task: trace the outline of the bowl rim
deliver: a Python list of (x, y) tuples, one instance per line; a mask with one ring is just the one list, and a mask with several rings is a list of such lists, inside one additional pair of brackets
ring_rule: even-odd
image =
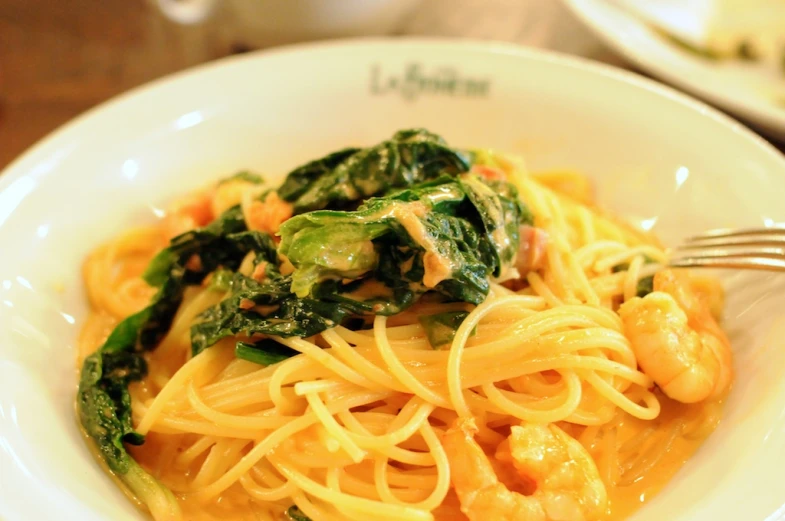
[(359, 37), (290, 44), (217, 59), (165, 75), (115, 95), (65, 122), (35, 142), (9, 163), (0, 173), (0, 194), (40, 160), (46, 157), (72, 134), (101, 114), (108, 113), (166, 86), (231, 66), (242, 66), (247, 63), (275, 57), (295, 56), (313, 53), (346, 50), (371, 46), (381, 48), (398, 49), (424, 47), (449, 50), (461, 49), (475, 52), (510, 56), (558, 65), (570, 70), (579, 70), (604, 77), (614, 82), (624, 83), (660, 96), (712, 120), (753, 145), (763, 153), (781, 163), (785, 170), (785, 156), (774, 145), (739, 121), (689, 94), (638, 73), (580, 56), (507, 42), (466, 38), (422, 37)]

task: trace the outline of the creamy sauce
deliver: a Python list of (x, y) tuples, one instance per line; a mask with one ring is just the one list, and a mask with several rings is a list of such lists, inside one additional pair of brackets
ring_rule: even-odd
[[(475, 176), (465, 174), (461, 176), (461, 181), (472, 186), (475, 191), (482, 196), (490, 200), (496, 201), (495, 196), (495, 192), (486, 184), (478, 180)], [(489, 237), (493, 243), (496, 250), (501, 252), (509, 248), (511, 244), (511, 240), (505, 227), (502, 226), (490, 232)], [(503, 210), (499, 204), (483, 206), (488, 213), (491, 220), (495, 222), (504, 222)]]
[[(663, 410), (657, 420), (650, 422), (627, 418), (619, 424), (617, 435), (622, 443), (656, 426), (652, 441), (661, 442), (675, 421), (685, 424), (684, 435), (675, 438), (668, 451), (659, 458), (654, 466), (639, 479), (627, 484), (619, 483), (619, 475), (615, 476), (618, 485), (606, 484), (609, 501), (608, 511), (601, 521), (621, 521), (627, 518), (665, 487), (682, 466), (696, 451), (717, 425), (721, 410), (721, 402), (691, 405), (680, 404), (659, 395)], [(177, 496), (185, 519), (189, 521), (257, 521), (259, 512), (270, 512), (282, 520), (286, 519), (283, 513), (288, 506), (280, 503), (258, 504), (239, 484), (229, 488), (218, 501), (205, 505), (177, 492), (188, 489), (187, 483), (194, 478), (194, 469), (198, 469), (204, 455), (185, 468), (173, 464), (173, 459), (178, 457), (188, 445), (187, 435), (178, 441), (167, 442), (165, 437), (152, 432), (142, 447), (128, 447), (130, 453), (146, 470), (169, 486)], [(80, 361), (105, 341), (107, 336), (117, 322), (116, 318), (100, 311), (91, 313), (84, 326), (79, 339), (79, 351)], [(466, 519), (460, 511), (453, 493), (435, 512), (436, 521), (456, 521)], [(153, 397), (156, 386), (149, 378), (143, 382), (132, 385), (131, 390), (136, 400), (147, 401)], [(601, 470), (607, 458), (600, 442), (590, 451)], [(365, 296), (387, 290), (370, 284), (358, 291)], [(624, 464), (626, 455), (633, 451), (628, 451), (617, 459), (614, 451), (613, 460), (618, 464)], [(165, 353), (155, 352), (158, 367), (164, 363)], [(172, 359), (171, 372), (183, 362)], [(95, 452), (95, 444), (89, 440), (88, 446)], [(116, 480), (123, 490), (128, 493), (123, 484)]]
[[(452, 259), (439, 253), (435, 243), (428, 233), (420, 218), (426, 215), (428, 209), (424, 203), (416, 201), (406, 203), (395, 201), (382, 211), (372, 215), (367, 218), (375, 220), (386, 218), (391, 218), (398, 221), (415, 243), (425, 250), (424, 263), (425, 272), (423, 282), (426, 288), (433, 288), (440, 282), (450, 277), (457, 267)], [(448, 199), (447, 191), (437, 194), (437, 198)], [(454, 198), (454, 193), (448, 195)]]
[[(681, 468), (694, 454), (717, 426), (722, 409), (721, 401), (690, 405), (683, 404), (661, 397), (662, 411), (656, 422), (665, 425), (656, 432), (662, 438), (666, 436), (666, 428), (674, 422), (681, 421), (686, 424), (684, 434), (675, 438), (670, 446), (670, 450), (657, 461), (654, 467), (633, 483), (607, 487), (609, 503), (607, 515), (601, 521), (622, 521), (630, 516), (664, 488)], [(632, 419), (619, 429), (619, 439), (628, 439), (649, 427), (651, 422)]]
[[(720, 402), (691, 405), (681, 404), (661, 397), (663, 409), (656, 423), (660, 426), (653, 436), (666, 437), (669, 425), (678, 420), (687, 425), (687, 436), (679, 436), (673, 442), (669, 451), (656, 461), (656, 465), (640, 479), (628, 485), (606, 485), (609, 500), (607, 514), (597, 521), (622, 521), (630, 516), (664, 488), (683, 465), (695, 452), (716, 427), (721, 409)], [(205, 505), (178, 494), (185, 520), (193, 521), (256, 521), (255, 512), (266, 508), (252, 500), (242, 487), (234, 486), (225, 492), (217, 503)], [(180, 450), (165, 442), (163, 437), (152, 432), (143, 447), (128, 447), (136, 460), (154, 475), (160, 477), (175, 490), (180, 487), (186, 488), (186, 482), (194, 477), (188, 472), (172, 468), (171, 459), (179, 454)], [(434, 512), (436, 521), (459, 521), (468, 519), (459, 510), (457, 499), (451, 491), (444, 503)], [(619, 427), (618, 440), (627, 440), (651, 428), (653, 423), (629, 418)], [(283, 513), (286, 507), (270, 504), (268, 512), (280, 512), (280, 519), (289, 521)], [(501, 475), (511, 490), (522, 491), (520, 485), (513, 484), (514, 477)], [(591, 451), (601, 469), (603, 461), (602, 450)]]
[[(602, 441), (610, 438), (599, 436), (589, 450), (605, 478), (609, 499), (608, 511), (601, 521), (621, 521), (629, 516), (663, 488), (716, 427), (721, 409), (720, 402), (694, 405), (682, 405), (659, 395), (662, 411), (657, 421), (647, 422), (626, 417), (618, 423), (614, 432), (620, 442), (614, 445), (619, 446), (654, 427), (651, 438), (618, 455), (618, 450), (603, 451)], [(192, 442), (191, 433), (172, 437), (152, 432), (142, 447), (128, 447), (129, 451), (146, 470), (169, 486), (177, 496), (183, 511), (183, 519), (190, 521), (254, 521), (271, 518), (285, 520), (284, 513), (290, 501), (260, 504), (239, 484), (233, 485), (223, 493), (218, 501), (203, 504), (185, 494), (208, 453), (203, 453), (187, 463), (177, 461)], [(419, 218), (427, 211), (426, 205), (419, 201), (411, 203), (396, 202), (385, 215), (398, 220), (414, 240), (432, 255), (427, 262), (432, 277), (445, 273), (450, 261), (439, 255)], [(83, 358), (102, 344), (118, 320), (105, 311), (96, 311), (89, 316), (79, 338), (79, 357)], [(636, 453), (649, 454), (649, 444), (663, 443), (676, 422), (684, 425), (681, 435), (672, 440), (669, 448), (640, 479), (630, 479), (629, 475), (619, 471)], [(172, 374), (183, 362), (181, 352), (168, 352), (160, 349), (148, 355), (158, 374)], [(149, 403), (162, 382), (150, 374), (144, 381), (130, 386), (136, 403)], [(452, 491), (434, 513), (436, 521), (467, 519), (460, 513), (457, 499)], [(369, 283), (356, 290), (356, 294), (365, 298), (386, 294), (390, 288)], [(118, 314), (124, 317), (145, 305), (150, 295), (141, 295)], [(105, 284), (95, 287), (115, 297), (115, 292)], [(428, 312), (427, 303), (423, 302), (411, 311)], [(446, 199), (450, 194), (445, 191), (434, 197)], [(137, 278), (142, 265), (128, 276)], [(252, 447), (250, 442), (239, 453), (245, 453)], [(314, 437), (314, 444), (322, 444), (325, 440)], [(282, 444), (280, 450), (298, 448)], [(281, 271), (292, 271), (291, 263)], [(576, 428), (574, 435), (580, 435), (582, 429)], [(95, 451), (95, 445), (91, 440), (88, 445)], [(152, 248), (145, 261), (155, 252)], [(462, 302), (453, 306), (468, 306)], [(396, 320), (404, 319), (402, 313)]]

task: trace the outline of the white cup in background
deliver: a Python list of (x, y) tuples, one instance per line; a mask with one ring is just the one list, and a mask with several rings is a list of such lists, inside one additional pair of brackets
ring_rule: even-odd
[(230, 9), (238, 25), (238, 40), (252, 47), (306, 40), (325, 38), (388, 34), (395, 30), (402, 20), (422, 0), (155, 0), (161, 10), (169, 19), (182, 24), (197, 24), (207, 19), (219, 9)]

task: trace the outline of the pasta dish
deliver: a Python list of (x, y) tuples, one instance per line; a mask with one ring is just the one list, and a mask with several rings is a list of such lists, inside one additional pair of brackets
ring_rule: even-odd
[(132, 499), (156, 521), (457, 520), (587, 521), (624, 519), (660, 490), (715, 428), (732, 378), (731, 347), (718, 322), (724, 298), (719, 282), (667, 267), (667, 252), (656, 238), (595, 205), (589, 180), (572, 172), (529, 173), (520, 159), (489, 151), (452, 149), (436, 134), (417, 129), (401, 131), (373, 147), (343, 149), (294, 169), (278, 187), (245, 170), (174, 201), (159, 223), (129, 230), (95, 250), (85, 261), (83, 273), (92, 310), (80, 336), (81, 371), (76, 403), (80, 422), (99, 459)]

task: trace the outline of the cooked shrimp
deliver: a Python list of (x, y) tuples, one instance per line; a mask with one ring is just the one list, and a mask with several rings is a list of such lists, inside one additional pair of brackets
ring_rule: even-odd
[(282, 223), (290, 218), (293, 214), (293, 208), (291, 204), (279, 198), (276, 192), (270, 192), (263, 201), (255, 200), (248, 206), (243, 208), (246, 221), (249, 229), (254, 230), (266, 231), (271, 234), (275, 234)]
[(534, 490), (531, 496), (512, 491), (500, 482), (489, 459), (474, 439), (477, 428), (473, 419), (459, 419), (443, 436), (443, 443), (450, 464), (451, 478), (463, 512), (472, 521), (588, 521), (595, 520), (606, 511), (607, 494), (594, 462), (582, 446), (554, 425), (547, 426), (532, 424), (511, 427), (511, 435), (497, 453), (497, 459), (511, 461), (519, 474), (523, 485), (533, 485)]
[(732, 358), (729, 341), (713, 317), (707, 301), (696, 294), (689, 279), (685, 274), (672, 270), (664, 270), (654, 275), (653, 292), (642, 298), (635, 297), (622, 305), (618, 312), (622, 319), (625, 333), (643, 371), (652, 378), (667, 396), (684, 403), (692, 403), (720, 395), (728, 386), (732, 378)]
[(724, 290), (720, 282), (717, 278), (709, 277), (691, 277), (692, 288), (698, 297), (704, 300), (712, 315), (717, 320), (719, 320), (723, 312), (725, 300), (725, 295)]

